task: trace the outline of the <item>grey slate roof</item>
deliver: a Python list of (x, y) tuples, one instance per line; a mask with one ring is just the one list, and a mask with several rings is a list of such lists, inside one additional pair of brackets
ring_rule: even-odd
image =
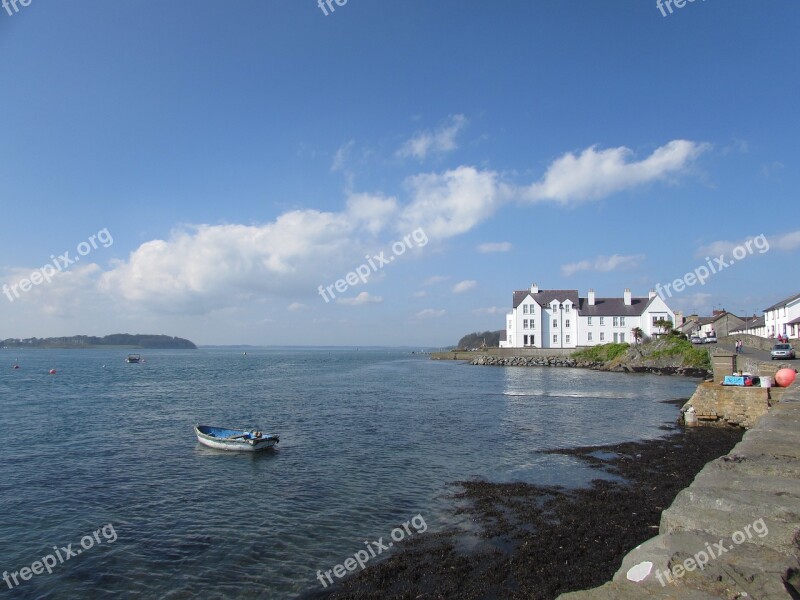
[(763, 310), (766, 311), (774, 310), (786, 305), (800, 298), (800, 293), (798, 293)]
[(644, 297), (633, 297), (631, 305), (626, 307), (623, 298), (595, 298), (595, 306), (589, 306), (588, 298), (580, 298), (577, 290), (542, 290), (538, 293), (531, 295), (530, 290), (514, 291), (513, 298), (513, 308), (517, 308), (529, 296), (541, 306), (547, 306), (554, 300), (562, 302), (568, 299), (572, 301), (573, 305), (578, 308), (582, 316), (641, 316), (651, 299)]
[(765, 316), (761, 316), (756, 318), (744, 318), (745, 324), (740, 328), (735, 329), (731, 332), (743, 331), (747, 329), (751, 329), (765, 326)]
[(549, 305), (554, 299), (562, 302), (568, 299), (572, 301), (573, 305), (577, 306), (579, 302), (579, 295), (578, 290), (542, 290), (536, 294), (531, 294), (530, 290), (514, 291), (513, 302), (513, 308), (517, 308), (526, 297), (530, 296), (541, 306)]
[(632, 297), (630, 306), (624, 304), (624, 298), (595, 298), (595, 306), (590, 306), (587, 298), (581, 298), (580, 313), (583, 316), (628, 316), (632, 317), (641, 316), (650, 302), (650, 299), (646, 297)]

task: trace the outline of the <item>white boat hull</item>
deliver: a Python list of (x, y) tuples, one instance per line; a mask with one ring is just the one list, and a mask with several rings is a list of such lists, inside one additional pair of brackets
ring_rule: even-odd
[(221, 450), (245, 452), (254, 452), (270, 448), (276, 445), (279, 440), (277, 436), (266, 436), (261, 438), (251, 439), (231, 439), (212, 436), (204, 433), (195, 428), (196, 436), (199, 442), (205, 446)]

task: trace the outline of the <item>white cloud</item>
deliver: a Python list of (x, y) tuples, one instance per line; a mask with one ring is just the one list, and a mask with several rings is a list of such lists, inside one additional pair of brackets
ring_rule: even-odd
[(303, 304), (299, 302), (293, 302), (286, 308), (290, 311), (295, 312), (307, 308), (307, 305)]
[(408, 231), (421, 226), (429, 236), (435, 238), (445, 238), (465, 233), (492, 215), (500, 204), (504, 187), (499, 183), (497, 174), (490, 171), (480, 171), (472, 167), (463, 166), (438, 174), (423, 174), (410, 177), (406, 182), (411, 191), (412, 199), (402, 212), (400, 229)]
[(629, 269), (637, 267), (646, 257), (642, 254), (632, 255), (621, 255), (615, 254), (611, 256), (599, 256), (593, 259), (566, 264), (561, 266), (562, 274), (568, 277), (579, 271), (589, 271), (606, 272), (623, 269)]
[(445, 309), (438, 310), (430, 308), (423, 310), (416, 313), (415, 317), (419, 319), (433, 318), (437, 318), (447, 314)]
[(145, 243), (131, 253), (126, 261), (118, 261), (100, 280), (102, 290), (112, 295), (157, 312), (201, 314), (216, 308), (233, 305), (256, 294), (284, 295), (301, 293), (317, 287), (319, 281), (324, 281), (333, 264), (339, 270), (348, 266), (356, 252), (361, 253), (362, 248), (352, 237), (366, 224), (362, 218), (345, 213), (330, 213), (311, 210), (286, 212), (274, 221), (263, 225), (194, 225), (175, 230), (169, 240), (154, 240)]
[(472, 310), (473, 314), (480, 315), (504, 315), (512, 311), (511, 310), (510, 307), (488, 307)]
[[(407, 193), (403, 200), (378, 193), (351, 193), (340, 211), (291, 210), (268, 222), (253, 224), (187, 224), (176, 228), (167, 238), (147, 241), (108, 268), (84, 266), (26, 295), (25, 307), (14, 305), (14, 312), (24, 311), (26, 324), (36, 322), (29, 314), (57, 317), (100, 310), (110, 324), (175, 323), (179, 317), (189, 324), (193, 315), (220, 315), (221, 311), (232, 311), (237, 318), (254, 307), (254, 302), (269, 298), (275, 310), (283, 310), (291, 302), (315, 295), (318, 285), (333, 282), (380, 248), (400, 231), (402, 235), (421, 227), (432, 240), (464, 234), (491, 217), (504, 203), (525, 197), (550, 197), (561, 200), (592, 198), (683, 170), (707, 145), (674, 140), (640, 162), (630, 162), (627, 148), (601, 151), (591, 148), (576, 156), (568, 155), (552, 163), (541, 182), (532, 187), (515, 187), (503, 181), (498, 173), (469, 166), (411, 176), (405, 182)], [(777, 249), (792, 250), (800, 245), (798, 232), (791, 232), (771, 239)], [(353, 145), (350, 141), (341, 147), (333, 166), (343, 169)], [(488, 242), (479, 246), (479, 251), (502, 251), (508, 242)], [(438, 275), (425, 282), (426, 286), (452, 280)], [(465, 124), (457, 117), (448, 124), (457, 133)], [(391, 272), (381, 271), (372, 275), (371, 281), (392, 277)], [(448, 144), (440, 141), (437, 146), (441, 149)]]
[(355, 144), (355, 140), (349, 140), (336, 151), (330, 168), (331, 172), (335, 172), (344, 170), (350, 159), (351, 152)]
[(684, 140), (674, 140), (658, 148), (646, 160), (632, 161), (633, 151), (625, 147), (621, 147), (599, 150), (594, 146), (586, 149), (579, 155), (567, 153), (552, 163), (541, 181), (534, 184), (522, 193), (523, 198), (531, 201), (552, 200), (563, 203), (573, 203), (604, 198), (617, 192), (661, 179), (684, 171), (703, 153), (710, 149), (710, 145)]
[(347, 215), (372, 234), (377, 234), (384, 228), (397, 211), (397, 200), (392, 197), (388, 198), (380, 195), (374, 195), (363, 193), (349, 195), (347, 203)]
[(424, 297), (428, 294), (427, 293), (426, 291), (418, 291), (413, 293), (413, 297), (419, 298)]
[(434, 275), (426, 279), (423, 283), (424, 286), (431, 286), (445, 281), (449, 279), (449, 277), (445, 276), (438, 275)]
[(767, 178), (769, 178), (781, 172), (785, 169), (785, 164), (779, 161), (774, 161), (761, 167), (761, 175)]
[(800, 248), (800, 229), (792, 232), (773, 236), (768, 239), (772, 247), (774, 247), (786, 251), (791, 251)]
[(685, 315), (694, 314), (705, 314), (710, 313), (712, 294), (706, 293), (696, 293), (692, 294), (685, 294), (668, 299), (668, 303), (673, 310), (681, 310)]
[(484, 243), (480, 244), (477, 248), (478, 252), (483, 253), (490, 253), (507, 252), (512, 249), (512, 244), (509, 242), (499, 242), (497, 243)]
[(373, 296), (366, 292), (362, 292), (353, 298), (339, 298), (335, 301), (342, 304), (352, 306), (358, 306), (366, 304), (382, 303), (384, 299), (380, 296)]
[(452, 151), (458, 148), (456, 138), (459, 132), (467, 125), (468, 121), (465, 116), (459, 114), (451, 117), (435, 131), (421, 131), (405, 142), (397, 152), (398, 157), (413, 157), (423, 161), (429, 153), (443, 153)]
[(465, 280), (456, 284), (451, 290), (455, 293), (463, 293), (472, 289), (476, 287), (478, 281), (472, 280)]
[(696, 258), (717, 257), (722, 255), (730, 256), (736, 248), (740, 248), (748, 254), (762, 254), (773, 248), (790, 251), (800, 246), (800, 230), (768, 237), (763, 234), (748, 237), (739, 241), (719, 240), (699, 247), (695, 253)]

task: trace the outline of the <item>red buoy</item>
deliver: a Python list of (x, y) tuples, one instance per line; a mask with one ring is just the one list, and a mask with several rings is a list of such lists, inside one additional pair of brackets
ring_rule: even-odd
[(58, 372), (54, 369), (50, 369), (49, 372), (50, 375), (54, 375)]
[(13, 367), (13, 369), (19, 369), (20, 367), (19, 365), (15, 364)]
[(796, 372), (792, 369), (787, 368), (783, 368), (778, 371), (775, 376), (776, 383), (781, 387), (789, 387), (795, 380), (796, 376)]

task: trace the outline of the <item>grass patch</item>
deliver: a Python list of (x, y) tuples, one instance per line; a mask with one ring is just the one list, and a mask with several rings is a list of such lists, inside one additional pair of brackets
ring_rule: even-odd
[(650, 358), (673, 357), (683, 357), (683, 365), (700, 368), (711, 369), (711, 362), (708, 351), (703, 348), (697, 348), (688, 340), (676, 337), (668, 337), (663, 340), (660, 348), (649, 354)]
[(583, 360), (597, 362), (607, 362), (616, 358), (626, 353), (631, 345), (624, 343), (609, 343), (583, 349), (572, 354), (572, 358), (579, 360)]

